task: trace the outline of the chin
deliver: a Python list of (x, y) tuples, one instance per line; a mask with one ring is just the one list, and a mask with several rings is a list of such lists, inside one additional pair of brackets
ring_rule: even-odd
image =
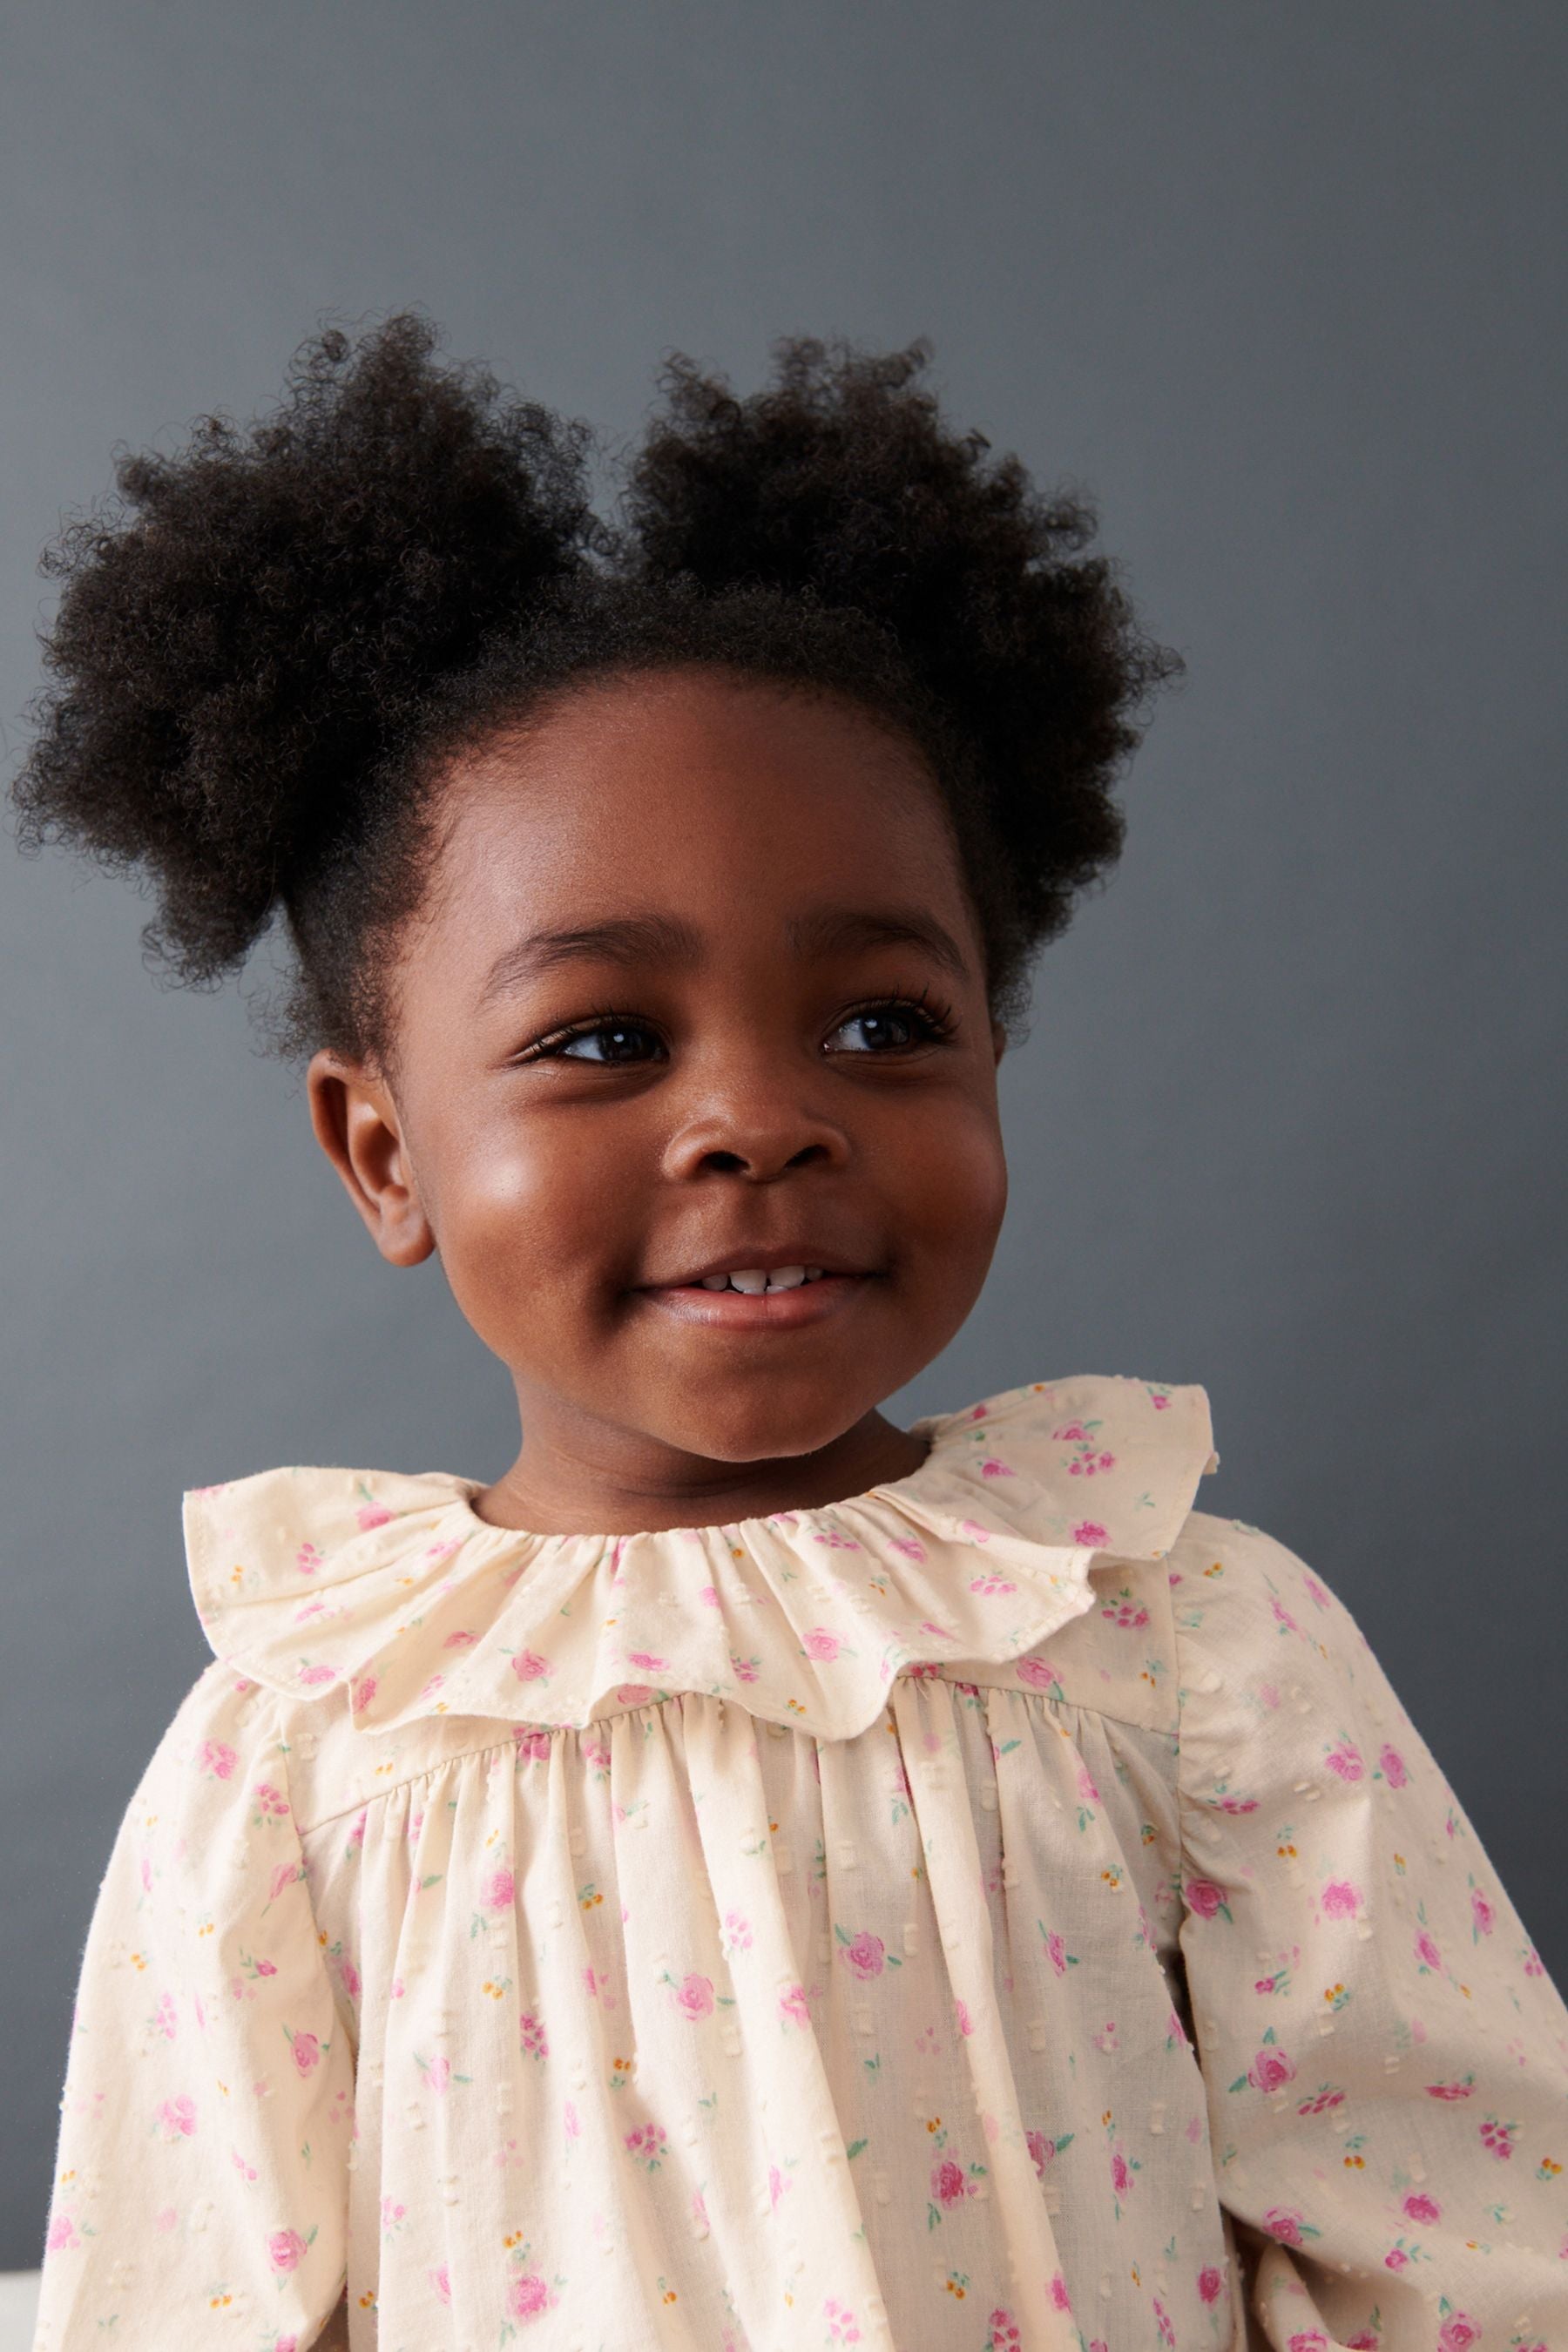
[(808, 1397), (780, 1396), (761, 1378), (754, 1385), (736, 1383), (731, 1392), (709, 1407), (680, 1415), (679, 1425), (661, 1432), (668, 1442), (703, 1458), (737, 1465), (809, 1454), (832, 1444), (872, 1410), (878, 1399), (858, 1396), (826, 1400), (819, 1391)]

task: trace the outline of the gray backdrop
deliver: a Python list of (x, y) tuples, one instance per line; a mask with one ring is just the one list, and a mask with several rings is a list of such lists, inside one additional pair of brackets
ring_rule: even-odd
[[(792, 0), (774, 9), (713, 0), (335, 0), (53, 4), (8, 11), (0, 135), (4, 436), (0, 703), (16, 752), (46, 597), (33, 562), (61, 511), (106, 487), (111, 444), (171, 443), (203, 407), (251, 414), (317, 320), (423, 303), (463, 354), (622, 437), (638, 431), (662, 351), (683, 348), (752, 386), (775, 333), (837, 331), (891, 346), (929, 331), (948, 404), (1036, 471), (1089, 487), (1149, 620), (1190, 662), (1127, 782), (1128, 854), (1041, 967), (1032, 1037), (1004, 1066), (1015, 1200), (993, 1279), (969, 1328), (895, 1409), (938, 1410), (1029, 1378), (1103, 1370), (1207, 1386), (1225, 1467), (1200, 1499), (1279, 1534), (1349, 1601), (1439, 1757), (1559, 1980), (1568, 1980), (1568, 1914), (1556, 1844), (1563, 1667), (1562, 785), (1563, 599), (1562, 103), (1568, 22), (1560, 6), (1005, 0)], [(138, 961), (142, 904), (122, 882), (0, 856), (4, 1098), (4, 2053), (0, 2264), (36, 2261), (75, 1969), (99, 1874), (138, 1772), (205, 1653), (183, 1584), (180, 1491), (289, 1460), (498, 1475), (515, 1445), (510, 1387), (455, 1313), (437, 1268), (384, 1268), (310, 1139), (298, 1080), (251, 1049), (242, 998), (160, 992)]]

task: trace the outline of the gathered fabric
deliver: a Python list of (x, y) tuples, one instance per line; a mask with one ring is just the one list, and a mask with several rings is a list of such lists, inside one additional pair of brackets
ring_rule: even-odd
[(1279, 2352), (1443, 2352), (1568, 2344), (1568, 2015), (1454, 1795), (1342, 1605), (1283, 1543), (1194, 1506), (1215, 1454), (1203, 1389), (1084, 1375), (1030, 1384), (914, 1424), (930, 1450), (914, 1474), (840, 1503), (721, 1526), (616, 1537), (531, 1534), (480, 1520), (473, 1479), (291, 1466), (186, 1494), (192, 1592), (215, 1653), (150, 1763), (114, 1847), (88, 1941), (71, 2048), (36, 2343), (413, 2352), (524, 2345), (555, 2352), (1178, 2352), (1264, 2342)]

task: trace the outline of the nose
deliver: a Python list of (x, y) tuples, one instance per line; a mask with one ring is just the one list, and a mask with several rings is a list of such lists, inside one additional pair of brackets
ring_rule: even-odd
[(671, 1181), (689, 1181), (710, 1174), (734, 1175), (754, 1182), (769, 1182), (800, 1168), (844, 1166), (849, 1156), (848, 1138), (837, 1123), (800, 1097), (798, 1087), (752, 1069), (717, 1086), (710, 1085), (669, 1138), (664, 1155), (664, 1172)]

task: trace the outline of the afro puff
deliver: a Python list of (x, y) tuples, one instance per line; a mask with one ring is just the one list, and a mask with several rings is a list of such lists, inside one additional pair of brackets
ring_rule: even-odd
[(150, 957), (176, 980), (215, 985), (281, 916), (292, 944), (292, 981), (270, 1042), (291, 1055), (326, 1045), (391, 1066), (390, 949), (424, 888), (443, 763), (582, 681), (692, 662), (847, 695), (914, 741), (943, 793), (983, 932), (992, 1008), (1004, 1020), (1021, 1011), (1030, 961), (1121, 852), (1124, 823), (1110, 790), (1137, 742), (1147, 698), (1182, 665), (1142, 635), (1107, 559), (1085, 553), (1096, 519), (1083, 499), (1037, 494), (1016, 457), (993, 460), (983, 435), (952, 431), (921, 377), (931, 356), (924, 340), (888, 355), (802, 336), (774, 342), (773, 382), (747, 398), (678, 354), (661, 371), (663, 400), (625, 470), (614, 523), (595, 514), (586, 480), (595, 435), (439, 354), (437, 329), (408, 310), (353, 339), (331, 328), (300, 348), (278, 407), (246, 429), (208, 415), (175, 456), (130, 455), (116, 465), (117, 499), (68, 526), (42, 560), (63, 591), (43, 655), (50, 682), (30, 708), (37, 730), (13, 788), (24, 851), (58, 839), (152, 879), (159, 909), (142, 935)]

